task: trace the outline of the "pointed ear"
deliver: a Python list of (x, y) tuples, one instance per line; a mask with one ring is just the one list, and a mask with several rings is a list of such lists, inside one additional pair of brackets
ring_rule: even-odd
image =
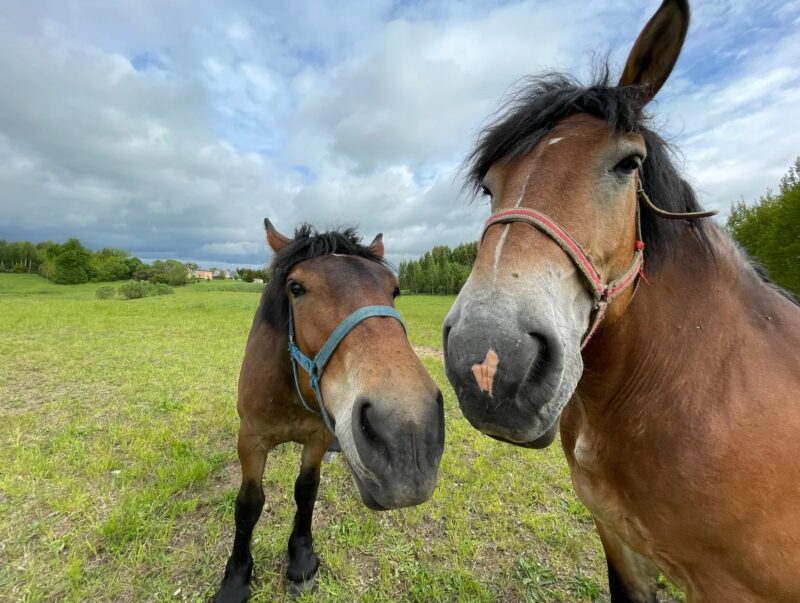
[(373, 240), (369, 245), (369, 249), (376, 255), (382, 258), (384, 255), (384, 245), (382, 239), (382, 233), (379, 233)]
[(647, 103), (653, 98), (668, 78), (680, 54), (690, 21), (689, 5), (687, 0), (664, 0), (657, 11), (640, 33), (633, 46), (618, 84), (620, 86), (638, 85), (642, 87)]
[(292, 242), (289, 238), (277, 231), (269, 219), (265, 218), (264, 223), (266, 231), (266, 239), (271, 249), (276, 253)]

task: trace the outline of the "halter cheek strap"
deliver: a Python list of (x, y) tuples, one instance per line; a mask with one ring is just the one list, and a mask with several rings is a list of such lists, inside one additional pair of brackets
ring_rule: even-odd
[[(288, 347), (297, 394), (304, 408), (314, 414), (321, 415), (328, 429), (333, 433), (335, 432), (335, 422), (329, 414), (325, 406), (321, 389), (320, 381), (325, 367), (340, 343), (356, 326), (368, 318), (382, 316), (396, 319), (405, 328), (404, 322), (400, 314), (394, 308), (387, 306), (366, 306), (358, 309), (345, 318), (333, 331), (318, 353), (313, 359), (305, 355), (295, 343), (295, 328), (292, 307), (290, 302), (289, 306)], [(299, 381), (298, 370), (298, 364), (309, 376), (309, 382), (317, 401), (319, 411), (312, 409), (303, 396)]]
[(627, 269), (615, 279), (606, 283), (580, 244), (550, 217), (541, 212), (525, 208), (518, 208), (503, 210), (489, 217), (484, 226), (481, 242), (490, 226), (500, 223), (523, 222), (536, 227), (559, 245), (576, 266), (583, 277), (594, 299), (594, 315), (589, 328), (582, 338), (581, 350), (583, 350), (598, 328), (605, 315), (609, 303), (626, 289), (638, 282), (637, 276), (644, 277), (643, 266), (644, 260), (643, 255), (644, 245), (641, 228), (640, 209), (641, 202), (657, 217), (675, 220), (688, 220), (711, 217), (717, 214), (716, 210), (685, 212), (670, 212), (657, 207), (645, 192), (641, 167), (637, 173), (636, 238), (632, 259)]
[(637, 213), (637, 236), (632, 259), (627, 269), (613, 281), (605, 282), (582, 246), (556, 222), (544, 213), (525, 208), (515, 208), (501, 211), (491, 216), (485, 223), (481, 240), (485, 237), (487, 230), (492, 226), (499, 223), (524, 222), (540, 230), (561, 247), (561, 248), (577, 267), (587, 285), (594, 299), (594, 309), (592, 323), (582, 339), (581, 350), (585, 347), (598, 328), (605, 315), (609, 303), (637, 281), (637, 276), (642, 273), (644, 244), (642, 240), (638, 212)]

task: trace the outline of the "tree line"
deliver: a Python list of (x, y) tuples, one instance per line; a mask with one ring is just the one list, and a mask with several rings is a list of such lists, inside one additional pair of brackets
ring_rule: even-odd
[[(152, 261), (148, 264), (124, 250), (115, 248), (105, 248), (95, 251), (86, 248), (78, 238), (72, 238), (61, 244), (50, 241), (35, 243), (27, 241), (8, 241), (0, 239), (0, 273), (36, 273), (57, 284), (79, 284), (89, 282), (105, 282), (131, 280), (176, 286), (185, 284), (193, 279), (192, 273), (200, 267), (195, 263), (186, 263), (173, 259)], [(271, 276), (271, 269), (238, 268), (230, 273), (234, 278), (249, 282), (260, 279), (267, 283)], [(227, 271), (211, 268), (215, 279), (224, 277)]]
[(176, 260), (154, 261), (149, 265), (121, 249), (105, 248), (95, 251), (88, 249), (75, 237), (61, 244), (50, 241), (37, 243), (0, 241), (0, 272), (25, 273), (36, 273), (53, 282), (60, 284), (79, 284), (92, 281), (103, 282), (125, 280), (147, 281), (172, 285), (183, 285), (190, 279), (190, 271), (187, 265)]
[[(73, 284), (97, 281), (135, 280), (181, 286), (190, 280), (191, 269), (197, 269), (197, 264), (186, 264), (176, 260), (157, 261), (147, 264), (123, 250), (111, 248), (91, 251), (74, 238), (62, 244), (49, 241), (40, 243), (0, 241), (0, 272), (37, 273), (56, 283)], [(755, 203), (749, 206), (742, 201), (733, 205), (727, 221), (727, 228), (735, 240), (752, 256), (762, 263), (776, 283), (796, 295), (800, 295), (800, 157), (781, 180), (776, 194), (770, 190)], [(447, 246), (437, 246), (417, 259), (401, 261), (399, 268), (400, 287), (403, 292), (414, 294), (456, 294), (465, 283), (477, 255), (477, 241), (459, 245), (453, 249)], [(250, 283), (257, 278), (268, 282), (271, 276), (269, 269), (238, 268), (234, 277)]]
[(421, 293), (428, 294), (456, 294), (465, 283), (477, 255), (477, 241), (459, 245), (453, 249), (447, 246), (437, 246), (416, 260), (402, 260), (399, 267), (399, 279), (401, 291), (413, 294)]
[(789, 169), (786, 175), (781, 179), (777, 194), (769, 190), (755, 204), (747, 205), (742, 201), (733, 205), (727, 222), (727, 228), (737, 242), (752, 256), (762, 263), (775, 283), (800, 297), (800, 156)]

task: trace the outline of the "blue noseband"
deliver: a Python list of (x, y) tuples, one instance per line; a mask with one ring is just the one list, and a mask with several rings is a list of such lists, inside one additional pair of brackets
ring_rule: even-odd
[[(320, 383), (324, 368), (345, 336), (364, 320), (371, 317), (390, 317), (399, 321), (405, 330), (405, 324), (400, 314), (393, 307), (376, 305), (362, 307), (349, 315), (336, 327), (316, 356), (312, 359), (305, 355), (295, 344), (294, 333), (294, 322), (291, 301), (289, 307), (288, 346), (295, 382), (296, 390), (301, 402), (306, 410), (315, 414), (321, 415), (328, 429), (334, 434), (335, 423), (329, 415), (324, 403)], [(298, 363), (309, 376), (310, 385), (316, 396), (319, 412), (311, 408), (302, 395), (297, 370)]]

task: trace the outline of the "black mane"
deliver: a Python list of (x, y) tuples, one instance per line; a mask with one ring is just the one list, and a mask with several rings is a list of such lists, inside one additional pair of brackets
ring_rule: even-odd
[[(494, 122), (484, 128), (474, 149), (465, 162), (468, 188), (477, 195), (481, 190), (483, 178), (494, 163), (511, 160), (527, 154), (560, 121), (572, 115), (585, 113), (602, 119), (619, 132), (638, 132), (645, 140), (648, 154), (643, 166), (644, 189), (656, 205), (670, 212), (692, 212), (701, 210), (692, 188), (679, 174), (673, 163), (669, 145), (656, 133), (647, 127), (648, 117), (643, 110), (643, 96), (640, 88), (633, 86), (619, 87), (610, 83), (609, 71), (606, 67), (596, 81), (587, 86), (566, 75), (557, 73), (525, 79), (496, 114)], [(656, 267), (668, 256), (680, 233), (688, 225), (707, 244), (705, 220), (673, 221), (656, 217), (643, 208), (641, 215), (646, 261), (650, 267)]]
[(361, 238), (354, 227), (320, 233), (311, 225), (304, 223), (295, 232), (292, 242), (275, 254), (271, 263), (272, 276), (263, 293), (260, 308), (260, 317), (277, 329), (288, 330), (288, 300), (285, 288), (288, 275), (295, 266), (303, 261), (331, 254), (349, 255), (363, 258), (387, 266), (386, 261), (380, 256), (376, 255), (370, 248), (361, 244)]

